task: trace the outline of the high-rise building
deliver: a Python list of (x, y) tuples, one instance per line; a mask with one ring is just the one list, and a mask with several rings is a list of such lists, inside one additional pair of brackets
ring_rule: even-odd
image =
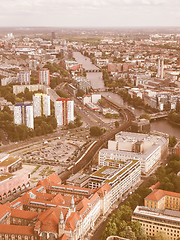
[(55, 38), (55, 32), (53, 32), (51, 33), (52, 41), (52, 45), (53, 45)]
[(72, 121), (74, 121), (74, 101), (70, 99), (66, 99), (60, 98), (61, 99), (57, 99), (55, 103), (55, 116), (57, 121), (57, 125), (60, 126), (69, 124)]
[(19, 73), (19, 81), (21, 85), (25, 84), (26, 85), (30, 85), (30, 72), (28, 71), (23, 71)]
[(14, 123), (18, 125), (24, 124), (28, 127), (34, 129), (34, 125), (33, 110), (33, 106), (31, 104), (19, 103), (14, 106)]
[(39, 72), (39, 84), (46, 85), (48, 85), (49, 87), (50, 83), (50, 79), (49, 70), (47, 69), (41, 69)]
[(33, 95), (33, 105), (34, 113), (34, 117), (43, 116), (41, 115), (49, 116), (51, 114), (50, 111), (50, 96), (46, 95), (48, 94), (36, 93), (37, 94)]
[(37, 60), (33, 59), (32, 59), (30, 60), (29, 61), (29, 69), (31, 70), (35, 70), (36, 72), (37, 68)]
[(164, 59), (163, 58), (159, 58), (158, 61), (158, 66), (157, 77), (163, 79), (164, 77)]

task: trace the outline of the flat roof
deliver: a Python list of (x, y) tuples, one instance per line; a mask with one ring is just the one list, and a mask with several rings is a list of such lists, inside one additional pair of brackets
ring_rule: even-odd
[(134, 211), (133, 216), (136, 216), (136, 213), (138, 216), (138, 214), (142, 216), (142, 218), (143, 218), (147, 217), (148, 219), (151, 218), (155, 219), (160, 220), (160, 219), (167, 223), (174, 222), (178, 223), (179, 226), (180, 222), (180, 211), (170, 210), (164, 209), (166, 210), (155, 209), (142, 206), (137, 206), (135, 210)]
[(115, 180), (121, 175), (125, 172), (131, 167), (139, 161), (137, 160), (129, 160), (127, 161), (123, 164), (121, 168), (111, 167), (107, 166), (103, 166), (102, 168), (98, 170), (90, 176), (95, 177), (103, 178), (105, 179), (105, 183), (109, 183), (114, 181)]
[(8, 166), (14, 163), (19, 159), (20, 161), (20, 158), (16, 157), (8, 157), (8, 158), (1, 162), (0, 163), (0, 167), (4, 166)]
[(14, 175), (7, 173), (3, 173), (5, 174), (1, 174), (0, 177), (0, 182), (1, 182), (13, 176)]

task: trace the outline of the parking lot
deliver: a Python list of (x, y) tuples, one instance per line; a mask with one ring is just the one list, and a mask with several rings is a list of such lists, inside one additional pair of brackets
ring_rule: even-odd
[(56, 165), (60, 166), (67, 167), (72, 160), (78, 155), (79, 150), (85, 142), (82, 140), (72, 140), (68, 139), (64, 140), (60, 139), (61, 140), (57, 139), (49, 142), (44, 142), (39, 148), (32, 152), (30, 151), (25, 154), (24, 154), (23, 158), (24, 162), (31, 163), (47, 165)]

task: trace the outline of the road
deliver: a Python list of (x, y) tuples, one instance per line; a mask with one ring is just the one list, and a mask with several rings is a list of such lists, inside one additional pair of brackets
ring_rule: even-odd
[(71, 169), (59, 175), (63, 182), (64, 181), (72, 174), (73, 171), (74, 175), (76, 173), (91, 163), (93, 159), (93, 157), (102, 146), (103, 144), (109, 140), (114, 137), (115, 134), (123, 130), (125, 130), (131, 125), (131, 121), (135, 118), (134, 117), (131, 112), (127, 109), (123, 109), (125, 110), (121, 110), (121, 114), (123, 114), (124, 119), (124, 123), (120, 126), (118, 128), (114, 129), (109, 132), (107, 132), (97, 140), (97, 142), (91, 147), (87, 153), (77, 164), (73, 165), (72, 165)]

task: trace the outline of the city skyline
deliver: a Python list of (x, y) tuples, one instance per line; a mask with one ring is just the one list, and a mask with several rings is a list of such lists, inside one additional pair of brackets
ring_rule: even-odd
[(13, 0), (1, 0), (0, 19), (0, 27), (11, 27), (44, 26), (67, 27), (123, 27), (138, 26), (142, 27), (147, 26), (179, 26), (180, 18), (179, 12), (180, 8), (180, 2), (177, 0), (167, 1), (169, 0), (91, 0), (93, 1), (87, 0), (53, 0), (50, 5), (48, 0), (37, 0), (39, 1), (31, 0), (27, 1), (21, 0), (11, 1)]

